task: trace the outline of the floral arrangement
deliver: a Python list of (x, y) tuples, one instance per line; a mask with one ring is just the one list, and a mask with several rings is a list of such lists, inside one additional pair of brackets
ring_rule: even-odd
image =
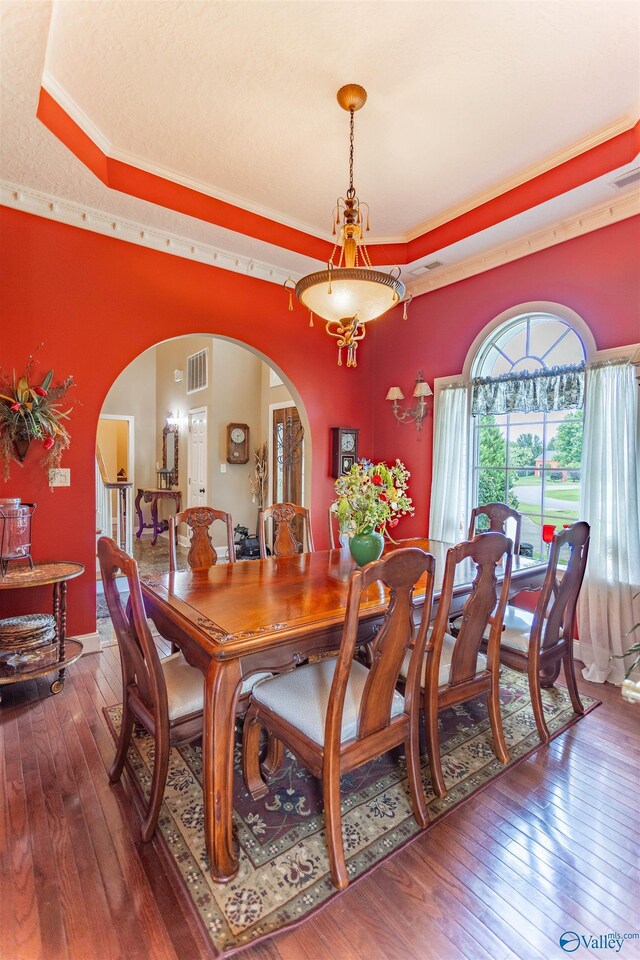
[(70, 446), (70, 437), (63, 421), (69, 418), (70, 408), (64, 410), (60, 402), (73, 384), (73, 377), (68, 377), (60, 384), (52, 389), (53, 370), (48, 371), (39, 385), (32, 385), (32, 369), (34, 361), (30, 358), (23, 375), (18, 378), (14, 369), (11, 379), (4, 371), (0, 372), (0, 452), (2, 456), (4, 480), (9, 478), (11, 460), (21, 463), (32, 440), (41, 441), (44, 452), (42, 463), (45, 469), (59, 467), (63, 452)]
[(268, 473), (268, 450), (266, 441), (262, 446), (254, 450), (254, 471), (253, 476), (249, 476), (252, 498), (252, 503), (257, 501), (260, 509), (265, 507), (267, 495)]
[(351, 536), (375, 530), (390, 537), (389, 530), (395, 528), (401, 516), (415, 512), (411, 499), (407, 495), (409, 472), (401, 461), (397, 459), (393, 466), (363, 459), (356, 462), (347, 473), (336, 480), (335, 489), (338, 499), (331, 504), (331, 510), (337, 514), (340, 531)]

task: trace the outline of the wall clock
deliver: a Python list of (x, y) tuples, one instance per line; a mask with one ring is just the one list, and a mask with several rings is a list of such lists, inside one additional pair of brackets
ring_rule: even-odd
[(339, 427), (334, 427), (332, 430), (332, 475), (335, 479), (348, 472), (351, 468), (358, 458), (358, 437), (359, 429), (355, 428)]
[(249, 428), (247, 424), (241, 423), (229, 423), (227, 426), (227, 462), (234, 464), (246, 464), (249, 459)]

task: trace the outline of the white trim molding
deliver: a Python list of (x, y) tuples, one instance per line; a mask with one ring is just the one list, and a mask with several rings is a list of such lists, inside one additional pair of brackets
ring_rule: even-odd
[[(577, 215), (530, 234), (508, 244), (502, 244), (471, 258), (467, 258), (445, 270), (439, 270), (436, 275), (424, 275), (418, 279), (407, 283), (407, 287), (414, 297), (463, 280), (566, 241), (640, 214), (640, 192), (627, 192), (619, 197), (593, 207)], [(433, 257), (437, 259), (438, 251), (433, 251)], [(410, 273), (412, 264), (405, 267)]]
[(96, 631), (91, 633), (81, 635), (77, 635), (69, 639), (73, 639), (79, 641), (83, 646), (82, 656), (101, 652), (101, 641), (99, 633)]
[(18, 210), (162, 252), (281, 285), (291, 276), (290, 272), (268, 263), (236, 254), (218, 247), (201, 243), (195, 243), (188, 238), (166, 231), (151, 229), (141, 223), (110, 215), (97, 209), (4, 181), (0, 181), (0, 204)]

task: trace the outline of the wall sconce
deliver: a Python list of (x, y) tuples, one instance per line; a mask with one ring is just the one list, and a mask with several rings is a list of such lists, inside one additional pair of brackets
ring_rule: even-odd
[(385, 399), (393, 401), (392, 411), (394, 415), (399, 422), (415, 422), (417, 430), (421, 432), (423, 419), (427, 412), (427, 407), (425, 398), (432, 395), (432, 391), (428, 384), (423, 380), (423, 371), (419, 370), (417, 375), (415, 388), (413, 394), (417, 401), (413, 407), (401, 410), (398, 400), (404, 400), (404, 396), (400, 388), (396, 386), (390, 387)]

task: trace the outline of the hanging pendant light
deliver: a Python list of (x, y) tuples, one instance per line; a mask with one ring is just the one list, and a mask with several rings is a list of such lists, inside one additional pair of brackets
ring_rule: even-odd
[(346, 367), (356, 367), (357, 344), (365, 337), (367, 322), (381, 316), (401, 301), (405, 294), (404, 284), (399, 280), (400, 270), (397, 266), (388, 273), (373, 268), (363, 237), (363, 210), (367, 209), (365, 231), (369, 230), (369, 205), (359, 202), (353, 184), (354, 128), (354, 113), (365, 104), (367, 97), (365, 89), (357, 84), (349, 84), (340, 88), (337, 94), (338, 103), (350, 116), (349, 186), (345, 197), (338, 198), (333, 215), (333, 234), (340, 230), (326, 269), (303, 277), (296, 283), (290, 278), (284, 284), (289, 291), (289, 309), (293, 310), (292, 293), (310, 312), (310, 325), (313, 325), (314, 314), (326, 321), (326, 332), (338, 340), (338, 364), (342, 366), (342, 349), (347, 351)]

